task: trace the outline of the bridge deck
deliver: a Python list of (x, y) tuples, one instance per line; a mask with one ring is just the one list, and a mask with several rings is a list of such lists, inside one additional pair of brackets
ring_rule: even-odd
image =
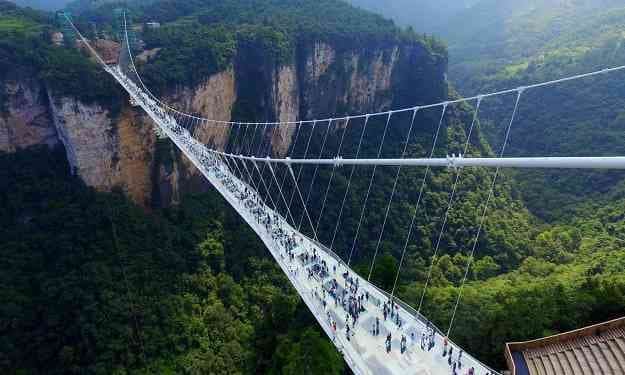
[[(106, 67), (107, 71), (124, 87), (135, 101), (146, 111), (159, 127), (182, 151), (259, 236), (319, 323), (356, 374), (408, 374), (433, 375), (452, 374), (452, 367), (449, 363), (449, 356), (442, 356), (444, 339), (437, 330), (433, 336), (427, 335), (434, 327), (407, 305), (399, 301), (393, 313), (393, 318), (384, 319), (383, 310), (389, 296), (342, 264), (339, 258), (322, 245), (301, 234), (289, 225), (285, 219), (254, 197), (254, 189), (239, 179), (204, 146), (191, 137), (187, 131), (161, 109), (159, 105), (115, 67)], [(462, 366), (456, 373), (465, 375), (472, 366), (475, 370), (474, 375), (497, 374), (464, 352), (461, 359)], [(362, 308), (358, 308), (358, 319), (354, 322), (352, 317), (348, 317), (348, 304), (343, 304), (351, 298), (362, 301)], [(450, 342), (448, 347), (453, 347), (453, 361), (457, 361), (460, 348)], [(328, 273), (315, 272), (313, 277), (309, 277), (308, 271), (314, 268), (317, 272), (323, 264)], [(404, 334), (406, 338), (406, 352), (400, 353), (400, 341)], [(392, 336), (390, 353), (386, 347), (386, 338), (389, 331)], [(307, 254), (316, 256), (314, 260), (306, 262), (301, 258)], [(376, 317), (379, 321), (379, 334), (373, 335)], [(340, 299), (332, 298), (331, 285)], [(428, 339), (435, 345), (428, 351)], [(292, 246), (285, 245), (286, 238), (293, 242)], [(397, 325), (396, 310), (402, 323)], [(424, 332), (426, 336), (423, 349), (422, 340)], [(250, 195), (243, 198), (246, 188)], [(351, 329), (348, 339), (347, 323)], [(351, 288), (352, 292), (342, 292)], [(336, 332), (332, 327), (336, 322)]]

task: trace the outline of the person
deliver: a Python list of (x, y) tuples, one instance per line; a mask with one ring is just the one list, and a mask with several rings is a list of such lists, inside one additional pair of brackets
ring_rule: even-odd
[(451, 367), (452, 361), (452, 357), (453, 347), (450, 347), (448, 359), (448, 365), (450, 365)]
[(447, 350), (448, 342), (446, 336), (444, 339), (444, 345), (442, 355), (444, 358), (447, 354)]
[(375, 325), (376, 325), (375, 330), (375, 334), (376, 336), (379, 335), (380, 330), (379, 327), (379, 317), (376, 316), (376, 320)]
[(458, 368), (461, 369), (462, 365), (461, 359), (462, 360), (463, 351), (461, 348), (458, 355), (457, 364), (458, 362)]

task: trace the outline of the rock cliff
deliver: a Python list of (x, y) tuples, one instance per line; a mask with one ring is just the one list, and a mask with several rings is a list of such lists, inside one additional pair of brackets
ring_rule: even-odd
[(11, 152), (31, 146), (41, 144), (45, 144), (52, 147), (58, 144), (56, 129), (52, 121), (52, 117), (45, 88), (41, 82), (32, 77), (32, 72), (15, 72), (4, 84), (2, 88), (4, 101), (2, 110), (0, 114), (0, 151)]
[[(415, 104), (443, 98), (446, 94), (445, 71), (447, 62), (434, 57), (418, 44), (388, 46), (359, 51), (340, 49), (326, 43), (319, 42), (298, 46), (292, 62), (278, 63), (263, 55), (262, 51), (240, 51), (229, 69), (208, 77), (196, 87), (172, 87), (164, 95), (165, 100), (185, 111), (220, 121), (249, 117), (285, 122), (335, 115), (380, 110), (403, 104)], [(101, 105), (82, 103), (77, 99), (56, 94), (36, 79), (23, 74), (3, 84), (4, 107), (0, 119), (0, 151), (11, 152), (37, 144), (63, 145), (72, 168), (89, 185), (104, 191), (119, 187), (138, 203), (147, 207), (175, 203), (183, 192), (207, 188), (205, 184), (188, 161), (165, 141), (157, 141), (151, 121), (139, 110), (124, 104), (119, 112)], [(284, 125), (266, 132), (264, 137), (271, 140), (272, 153), (283, 156), (289, 149), (296, 125)], [(197, 135), (203, 142), (213, 142), (223, 147), (229, 135), (220, 123), (205, 123), (198, 127)], [(420, 92), (418, 87), (428, 87), (428, 91)], [(159, 58), (157, 53), (145, 58)]]

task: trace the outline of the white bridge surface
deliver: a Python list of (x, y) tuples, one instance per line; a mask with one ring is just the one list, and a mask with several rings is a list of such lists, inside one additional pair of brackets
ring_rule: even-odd
[[(355, 374), (452, 374), (452, 369), (448, 362), (448, 356), (442, 357), (444, 336), (412, 308), (395, 298), (401, 325), (396, 324), (396, 318), (384, 320), (382, 306), (391, 297), (345, 266), (338, 257), (322, 245), (298, 232), (281, 216), (257, 198), (254, 188), (237, 178), (219, 154), (209, 150), (197, 141), (149, 96), (122, 73), (121, 68), (104, 67), (124, 88), (130, 95), (133, 102), (141, 106), (155, 122), (160, 130), (170, 138), (259, 236), (330, 339), (341, 353)], [(349, 341), (346, 326), (347, 311), (323, 289), (335, 280), (340, 289), (348, 289), (349, 282), (343, 277), (346, 272), (358, 286), (357, 292), (351, 295), (358, 297), (368, 295), (369, 299), (363, 302), (363, 309), (355, 324), (348, 318), (350, 328)], [(462, 353), (462, 366), (456, 373), (464, 375), (473, 366), (475, 375), (498, 374), (467, 354)], [(421, 337), (429, 329), (436, 330), (433, 339), (435, 346), (430, 350), (421, 348)], [(327, 274), (315, 273), (314, 277), (309, 277), (308, 270), (323, 264), (327, 265)], [(316, 260), (304, 264), (300, 255), (307, 253), (312, 256), (313, 252), (317, 254)], [(407, 349), (404, 353), (400, 353), (400, 342), (402, 335), (406, 336)], [(288, 249), (280, 240), (286, 238), (295, 239), (293, 247)], [(386, 348), (386, 337), (389, 332), (393, 335), (390, 354)], [(450, 342), (448, 347), (453, 347), (453, 359), (457, 360), (460, 348)], [(379, 321), (379, 335), (372, 335), (377, 317)], [(283, 233), (281, 237), (275, 237), (278, 230)], [(333, 330), (332, 322), (336, 322), (336, 331)], [(251, 194), (243, 196), (246, 189)], [(289, 255), (289, 251), (293, 253), (294, 259)]]

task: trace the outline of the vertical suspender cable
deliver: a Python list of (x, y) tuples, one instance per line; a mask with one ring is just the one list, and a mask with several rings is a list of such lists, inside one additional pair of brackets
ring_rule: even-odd
[[(370, 179), (366, 195), (363, 204), (355, 236), (353, 241), (348, 260), (348, 268), (351, 263), (352, 258), (353, 254), (357, 241), (364, 216), (368, 200), (375, 177), (377, 168), (377, 165), (374, 165), (372, 173)], [(393, 112), (389, 112), (388, 115), (385, 126), (380, 145), (377, 154), (377, 159), (380, 158), (384, 143), (390, 121)]]
[[(443, 234), (444, 234), (448, 218), (452, 208), (455, 195), (461, 173), (461, 169), (457, 169), (455, 178), (449, 198), (447, 206), (436, 243), (430, 267), (427, 275), (426, 282), (424, 286), (417, 311), (419, 313), (420, 313), (431, 276), (437, 257)], [(481, 102), (481, 98), (478, 98), (476, 107), (464, 148), (463, 154), (467, 153), (473, 129), (478, 117), (479, 109)]]
[[(256, 124), (253, 131), (251, 135), (250, 141), (247, 145), (247, 147), (243, 149), (243, 153), (246, 154), (252, 154), (253, 152), (253, 147), (255, 140), (256, 136), (256, 132), (258, 127)], [(256, 182), (252, 177), (250, 174), (249, 180), (250, 178), (250, 183), (257, 195), (259, 190), (259, 186)], [(245, 125), (247, 129), (247, 127), (251, 127), (251, 125)], [(236, 157), (235, 160), (237, 160)], [(242, 159), (241, 162), (243, 162)]]
[(245, 126), (245, 131), (244, 129), (243, 137), (241, 143), (241, 147), (240, 145), (238, 153), (242, 152), (241, 151), (242, 148), (244, 153), (245, 151), (245, 144), (248, 126)]
[[(381, 242), (382, 236), (383, 236), (389, 213), (396, 190), (398, 181), (401, 171), (402, 167), (398, 165), (391, 193), (386, 209), (382, 225), (375, 249), (367, 280), (369, 281), (371, 277)], [(404, 159), (405, 157), (415, 121), (416, 115), (419, 109), (417, 107), (413, 112), (408, 132), (407, 133), (405, 143), (401, 155), (401, 159)]]
[[(336, 165), (333, 165), (331, 175), (329, 179), (328, 184), (326, 188), (322, 205), (320, 212), (315, 229), (316, 232), (318, 232), (319, 227), (324, 211), (326, 205), (327, 199), (329, 192), (336, 170)], [(340, 157), (341, 150), (347, 129), (349, 125), (350, 118), (348, 117), (340, 140), (337, 152), (337, 158)]]
[[(296, 127), (295, 134), (294, 142), (289, 147), (287, 150), (287, 157), (290, 157), (293, 153), (297, 144), (297, 142), (301, 126), (301, 121), (299, 124), (295, 122), (294, 126)], [(287, 168), (285, 166), (285, 171), (284, 175), (280, 184), (277, 184), (278, 190), (280, 192), (282, 192), (287, 177), (289, 172)], [(287, 205), (287, 213), (290, 213), (290, 209)], [(276, 172), (272, 170), (272, 174)], [(284, 203), (286, 204), (286, 200)]]
[[(266, 157), (270, 157), (271, 155), (272, 146), (272, 142), (275, 136), (276, 129), (279, 127), (274, 124), (270, 124), (273, 128), (270, 132), (270, 136), (265, 149), (264, 153)], [(269, 187), (267, 191), (267, 194), (271, 195), (271, 193), (273, 185), (273, 179), (270, 179)], [(261, 176), (264, 176), (266, 165), (264, 162), (261, 171)], [(275, 211), (278, 212), (278, 206), (277, 204), (274, 208)]]
[[(261, 171), (258, 165), (255, 161), (252, 161), (254, 168), (259, 175), (259, 177), (263, 186), (264, 187), (266, 192), (270, 192), (266, 184)], [(264, 138), (266, 133), (267, 123), (265, 123), (261, 134), (260, 135), (260, 139), (258, 148), (256, 154), (260, 155), (261, 150), (264, 143)], [(274, 201), (270, 194), (269, 195), (269, 199), (272, 205), (274, 210), (276, 209), (276, 206)], [(261, 192), (260, 190), (257, 191), (260, 197)], [(245, 160), (241, 161), (245, 164)]]
[[(300, 121), (298, 126), (297, 126), (295, 139), (293, 144), (290, 150), (288, 157), (291, 157), (295, 151), (297, 144), (299, 134), (302, 127), (302, 122)], [(288, 168), (287, 170), (285, 166), (285, 173), (282, 180), (281, 187), (282, 188), (284, 188), (284, 185), (288, 175)]]
[[(318, 163), (315, 167), (313, 175), (307, 194), (305, 202), (306, 206), (308, 204), (315, 181), (318, 173), (319, 166)], [(326, 143), (330, 131), (332, 120), (331, 119), (327, 126), (327, 128), (324, 136), (319, 154), (318, 159), (322, 158)], [(300, 230), (303, 218), (303, 213), (301, 214), (298, 226), (298, 231)], [(314, 227), (313, 230), (316, 234), (316, 230)], [(315, 236), (315, 240), (317, 239)]]
[[(355, 165), (353, 165), (351, 169), (345, 193), (344, 194), (339, 212), (339, 213), (333, 234), (332, 239), (330, 246), (330, 250), (332, 251), (333, 247), (340, 224), (345, 203), (350, 190), (351, 183), (355, 170)], [(355, 157), (357, 159), (360, 153), (361, 148), (367, 126), (370, 117), (367, 113), (364, 123), (359, 140)]]
[[(408, 245), (416, 219), (426, 184), (427, 179), (430, 169), (429, 165), (425, 170), (421, 183), (419, 194), (411, 220), (402, 251), (402, 253), (396, 274), (391, 294), (391, 300), (393, 299), (402, 266), (404, 261)], [(429, 158), (431, 159), (434, 155), (435, 150), (440, 131), (447, 107), (447, 105), (444, 105), (433, 140), (432, 147), (430, 151)]]
[[(296, 190), (299, 190), (298, 186), (299, 180), (301, 176), (302, 170), (304, 166), (302, 165), (301, 164), (296, 178), (295, 181), (294, 189), (293, 189), (289, 203), (289, 206), (291, 206), (293, 201)], [(312, 126), (310, 135), (308, 139), (303, 158), (306, 159), (308, 154), (309, 148), (311, 141), (316, 125), (316, 121), (314, 121)], [(296, 223), (294, 223), (295, 227)], [(314, 227), (313, 230), (314, 232)]]
[(278, 182), (277, 177), (273, 168), (270, 162), (266, 162), (270, 170), (270, 172), (277, 185), (279, 194), (286, 207), (287, 211), (287, 215), (290, 217), (293, 222), (295, 222), (285, 197), (279, 183)]
[(303, 206), (303, 209), (307, 217), (310, 226), (313, 233), (314, 238), (317, 238), (317, 235), (309, 213), (305, 204), (303, 196), (298, 186), (298, 184), (294, 173), (292, 168), (290, 164), (287, 165), (287, 166), (292, 177), (293, 181), (295, 185), (295, 189), (297, 192), (301, 202)]
[[(485, 220), (490, 201), (493, 195), (500, 169), (498, 166), (494, 173), (487, 198), (484, 205), (479, 224), (478, 229), (474, 238), (472, 248), (467, 263), (456, 301), (454, 306), (447, 333), (448, 338), (452, 329), (459, 304), (461, 299), (464, 286), (466, 282), (469, 270), (473, 260), (476, 248)], [(506, 132), (503, 144), (498, 157), (503, 157), (509, 139), (510, 131), (516, 117), (521, 96), (524, 91), (524, 88), (519, 88), (516, 99), (514, 108)]]
[[(267, 192), (268, 188), (262, 175), (262, 173), (256, 161), (252, 160), (251, 162), (258, 173), (260, 177), (261, 182), (264, 187)], [(270, 194), (268, 197), (271, 204), (272, 204), (274, 212), (276, 206), (272, 196)], [(258, 193), (260, 197), (261, 196), (261, 192), (259, 190)]]
[[(271, 188), (272, 187), (274, 180), (278, 189), (279, 196), (284, 203), (286, 207), (287, 213), (287, 217), (290, 217), (293, 223), (295, 223), (295, 220), (292, 214), (289, 206), (283, 193), (282, 189), (278, 180), (275, 172), (270, 162), (266, 162), (263, 166), (263, 171), (266, 165), (269, 169), (272, 180), (269, 191), (269, 195), (271, 196)], [(275, 207), (276, 207), (275, 211), (279, 213), (278, 209), (279, 205), (276, 204)], [(276, 127), (274, 131), (278, 128)], [(296, 137), (297, 139), (297, 134)]]

